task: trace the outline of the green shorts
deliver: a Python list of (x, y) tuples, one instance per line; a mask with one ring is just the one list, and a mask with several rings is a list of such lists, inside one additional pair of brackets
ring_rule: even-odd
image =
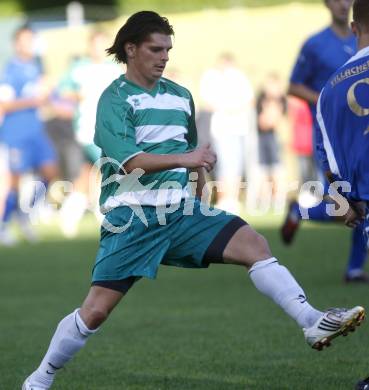
[[(155, 278), (160, 264), (191, 268), (203, 268), (208, 266), (210, 262), (221, 262), (223, 251), (227, 243), (236, 231), (246, 223), (241, 218), (211, 207), (210, 212), (217, 215), (208, 215), (209, 207), (194, 199), (190, 201), (182, 202), (176, 211), (165, 215), (156, 208), (149, 206), (142, 206), (144, 217), (140, 215), (143, 220), (129, 207), (120, 207), (112, 210), (106, 214), (101, 233), (100, 245), (93, 270), (92, 282), (101, 281), (113, 281), (125, 279), (132, 276), (140, 277)], [(190, 213), (192, 208), (192, 215), (183, 215)], [(193, 207), (187, 207), (192, 202)], [(107, 226), (107, 222), (112, 225)]]

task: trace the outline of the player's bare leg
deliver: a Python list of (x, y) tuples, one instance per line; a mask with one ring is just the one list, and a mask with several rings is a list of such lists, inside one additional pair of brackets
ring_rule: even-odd
[(106, 320), (111, 312), (123, 297), (123, 293), (99, 286), (92, 286), (81, 308), (76, 310), (61, 320), (50, 343), (48, 350), (37, 370), (30, 375), (23, 384), (22, 390), (42, 390), (49, 389), (53, 382), (56, 372), (60, 369), (86, 344), (88, 337), (96, 332), (101, 324)]
[(255, 286), (260, 292), (269, 297), (285, 311), (303, 329), (307, 343), (314, 348), (320, 350), (325, 346), (329, 346), (332, 339), (354, 330), (363, 321), (365, 314), (364, 308), (358, 306), (351, 309), (330, 309), (324, 313), (314, 308), (308, 303), (305, 293), (286, 267), (280, 265), (278, 261), (271, 253), (267, 241), (249, 226), (243, 226), (236, 232), (227, 245), (223, 253), (224, 261), (228, 263), (243, 265), (249, 269), (249, 274)]
[(87, 296), (80, 309), (79, 314), (81, 318), (89, 329), (97, 329), (107, 318), (116, 305), (117, 305), (122, 298), (123, 294), (117, 291), (98, 286), (92, 286)]

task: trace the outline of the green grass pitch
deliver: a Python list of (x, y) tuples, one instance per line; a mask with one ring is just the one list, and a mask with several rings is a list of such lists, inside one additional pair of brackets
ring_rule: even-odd
[[(165, 390), (185, 390), (306, 389), (323, 390), (352, 389), (359, 378), (369, 373), (368, 358), (369, 324), (364, 323), (358, 331), (346, 338), (337, 338), (331, 348), (321, 352), (314, 351), (306, 345), (301, 331), (278, 307), (257, 292), (241, 267), (216, 265), (206, 270), (186, 270), (162, 267), (156, 281), (141, 280), (130, 292), (98, 334), (92, 337), (86, 346), (67, 367), (60, 372), (54, 386), (54, 390)], [(36, 245), (22, 244), (16, 248), (0, 250), (0, 390), (20, 389), (23, 380), (38, 364), (59, 320), (80, 305), (89, 286), (90, 272), (98, 242), (98, 228), (88, 220), (83, 224), (83, 234), (76, 240), (63, 240), (55, 228), (44, 228), (44, 240)], [(304, 287), (311, 303), (319, 307), (363, 305), (369, 309), (369, 286), (347, 286), (342, 283), (342, 276), (349, 245), (349, 229), (336, 225), (305, 224), (292, 248), (284, 248), (278, 239), (278, 220), (267, 217), (256, 218), (254, 226), (267, 237), (274, 253), (289, 268)]]

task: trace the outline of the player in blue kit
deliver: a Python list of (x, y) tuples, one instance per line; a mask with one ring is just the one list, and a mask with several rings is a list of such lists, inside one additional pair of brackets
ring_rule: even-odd
[(353, 211), (346, 220), (346, 224), (354, 226), (358, 219), (363, 218), (369, 198), (369, 73), (369, 29), (365, 23), (366, 17), (369, 22), (369, 14), (365, 17), (359, 14), (361, 0), (357, 2), (354, 15), (353, 30), (358, 37), (359, 43), (359, 52), (354, 56), (330, 78), (321, 93), (317, 106), (318, 131), (323, 141), (324, 169), (330, 181), (336, 180), (349, 182), (350, 190), (346, 189), (346, 196), (352, 206)]
[[(47, 95), (43, 81), (43, 70), (40, 60), (33, 53), (33, 31), (26, 26), (17, 30), (14, 37), (15, 57), (8, 62), (0, 77), (0, 109), (4, 114), (3, 121), (0, 127), (0, 143), (6, 145), (9, 154), (10, 188), (6, 198), (4, 211), (1, 217), (0, 232), (0, 243), (7, 245), (15, 244), (15, 239), (9, 231), (8, 226), (11, 218), (16, 211), (22, 219), (21, 227), (26, 228), (28, 224), (28, 217), (20, 212), (18, 202), (19, 183), (21, 175), (30, 171), (37, 170), (41, 175), (46, 186), (49, 181), (56, 177), (57, 168), (55, 163), (56, 159), (53, 147), (44, 131), (42, 122), (39, 117), (38, 108), (46, 101)], [(30, 239), (34, 238), (30, 229), (23, 229)]]
[[(299, 55), (290, 79), (289, 93), (306, 100), (309, 104), (314, 121), (313, 135), (315, 148), (315, 157), (320, 180), (324, 182), (326, 194), (328, 185), (325, 181), (324, 174), (325, 155), (323, 151), (323, 144), (321, 136), (317, 130), (318, 126), (316, 120), (316, 104), (320, 92), (331, 75), (351, 57), (356, 51), (356, 40), (349, 27), (348, 18), (352, 0), (324, 0), (331, 13), (332, 21), (331, 25), (308, 39), (304, 44)], [(306, 210), (310, 220), (315, 221), (330, 222), (335, 221), (339, 218), (328, 215), (326, 211), (326, 206), (330, 201), (325, 200), (316, 206), (306, 209), (296, 202), (290, 204), (289, 211), (281, 231), (283, 241), (287, 244), (291, 243), (300, 225), (302, 216)], [(344, 278), (346, 282), (369, 282), (368, 275), (362, 270), (367, 256), (367, 250), (363, 232), (363, 225), (359, 224), (352, 232), (352, 240), (350, 253)]]
[[(324, 168), (332, 182), (332, 178), (349, 183), (350, 189), (346, 194), (347, 198), (355, 211), (349, 215), (345, 222), (349, 226), (354, 226), (365, 218), (364, 224), (368, 225), (369, 185), (369, 55), (369, 2), (365, 0), (354, 0), (352, 29), (358, 40), (358, 52), (331, 76), (320, 95), (317, 106), (317, 120), (319, 124), (318, 130), (323, 142), (322, 151), (325, 163)], [(369, 389), (369, 377), (357, 384), (356, 389), (361, 390)]]

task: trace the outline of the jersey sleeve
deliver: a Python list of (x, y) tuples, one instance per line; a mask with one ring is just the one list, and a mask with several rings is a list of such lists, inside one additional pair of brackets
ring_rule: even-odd
[(301, 49), (293, 69), (290, 78), (290, 82), (296, 84), (306, 84), (311, 77), (313, 76), (314, 72), (314, 60), (315, 56), (309, 41), (307, 41)]
[(193, 150), (197, 147), (198, 141), (197, 131), (195, 115), (195, 107), (193, 99), (191, 93), (190, 95), (190, 106), (191, 114), (189, 118), (188, 132), (186, 136), (186, 139), (188, 143), (188, 151), (192, 151)]
[(95, 144), (101, 148), (103, 153), (103, 157), (107, 157), (115, 160), (117, 167), (121, 167), (129, 160), (138, 154), (143, 152), (136, 144), (135, 128), (133, 123), (131, 107), (125, 104), (114, 102), (115, 98), (110, 98), (103, 94), (99, 102), (97, 110), (95, 133), (94, 140)]

